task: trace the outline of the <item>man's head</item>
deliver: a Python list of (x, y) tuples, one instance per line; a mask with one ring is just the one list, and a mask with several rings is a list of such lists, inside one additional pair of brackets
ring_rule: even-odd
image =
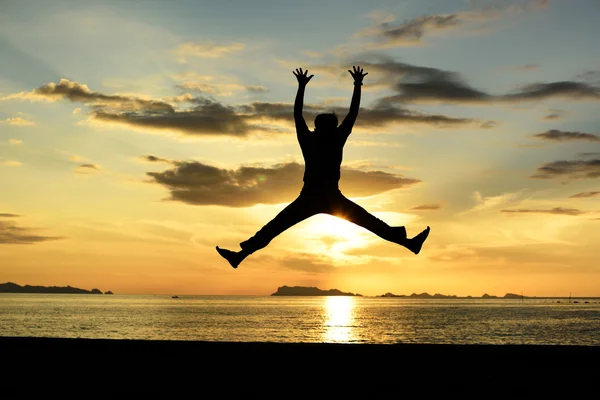
[(338, 125), (338, 119), (336, 114), (334, 112), (330, 113), (325, 113), (317, 115), (314, 121), (316, 131), (327, 131), (334, 130)]

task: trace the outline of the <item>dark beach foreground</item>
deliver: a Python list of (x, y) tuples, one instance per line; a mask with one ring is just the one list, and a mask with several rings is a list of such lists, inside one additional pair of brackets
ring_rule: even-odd
[[(4, 375), (3, 389), (9, 391), (13, 384), (22, 389), (50, 388), (42, 383), (105, 393), (110, 390), (145, 392), (192, 390), (204, 393), (211, 388), (218, 388), (221, 397), (234, 392), (277, 391), (280, 386), (290, 393), (322, 390), (355, 393), (370, 391), (375, 398), (379, 390), (391, 387), (401, 391), (410, 390), (413, 395), (439, 393), (467, 393), (487, 389), (486, 397), (494, 393), (547, 393), (556, 394), (562, 391), (572, 394), (587, 387), (594, 387), (600, 379), (600, 346), (526, 345), (458, 345), (408, 344), (383, 345), (369, 344), (272, 343), (122, 340), (100, 339), (22, 338), (0, 337), (1, 362), (10, 371)], [(21, 382), (37, 382), (25, 386)]]

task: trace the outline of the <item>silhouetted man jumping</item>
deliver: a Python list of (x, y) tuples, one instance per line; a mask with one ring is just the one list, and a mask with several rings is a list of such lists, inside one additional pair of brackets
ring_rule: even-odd
[(236, 252), (216, 247), (217, 252), (235, 268), (249, 255), (267, 246), (275, 237), (296, 224), (316, 214), (324, 213), (345, 219), (370, 231), (382, 238), (405, 247), (415, 254), (419, 253), (430, 231), (429, 226), (415, 237), (408, 239), (405, 226), (392, 227), (374, 216), (361, 207), (345, 197), (338, 188), (344, 146), (358, 115), (361, 96), (362, 79), (367, 75), (360, 67), (353, 67), (353, 71), (348, 70), (354, 79), (354, 88), (349, 112), (339, 127), (337, 117), (334, 113), (318, 115), (314, 120), (315, 130), (311, 133), (302, 115), (305, 87), (314, 75), (307, 76), (309, 70), (296, 69), (294, 73), (298, 82), (298, 89), (294, 106), (294, 114), (297, 136), (305, 162), (304, 185), (298, 197), (262, 228), (251, 238), (241, 243), (241, 251)]

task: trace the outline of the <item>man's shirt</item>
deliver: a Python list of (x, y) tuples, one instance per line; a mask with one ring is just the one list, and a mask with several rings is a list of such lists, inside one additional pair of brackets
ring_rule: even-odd
[(304, 159), (305, 163), (305, 170), (303, 180), (306, 187), (333, 188), (337, 188), (340, 177), (340, 170), (343, 157), (343, 148), (347, 139), (351, 132), (351, 128), (343, 123), (332, 131), (310, 131), (306, 125), (302, 126), (297, 126), (297, 135)]

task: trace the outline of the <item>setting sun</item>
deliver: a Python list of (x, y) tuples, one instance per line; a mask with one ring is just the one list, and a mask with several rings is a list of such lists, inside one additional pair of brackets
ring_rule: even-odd
[(331, 256), (342, 256), (345, 251), (356, 248), (366, 247), (374, 235), (370, 232), (344, 219), (324, 214), (319, 214), (308, 220), (303, 228), (306, 236), (322, 243), (318, 250), (326, 253)]

